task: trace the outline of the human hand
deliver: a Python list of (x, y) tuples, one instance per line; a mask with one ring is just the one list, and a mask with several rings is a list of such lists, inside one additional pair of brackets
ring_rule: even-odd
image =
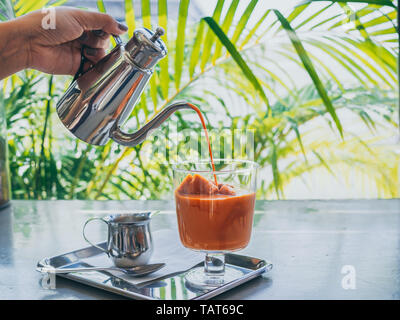
[(86, 58), (90, 61), (89, 64), (95, 63), (105, 56), (106, 50), (109, 46), (109, 39), (110, 35), (120, 35), (127, 31), (127, 27), (119, 23), (110, 16), (106, 14), (81, 10), (73, 8), (61, 7), (55, 8), (55, 29), (46, 29), (42, 27), (42, 21), (45, 16), (40, 10), (28, 14), (12, 21), (17, 31), (16, 36), (23, 38), (25, 43), (23, 47), (25, 52), (24, 59), (23, 68), (32, 68), (46, 73), (55, 74), (63, 74), (74, 75), (78, 70), (81, 63), (81, 50), (83, 45), (85, 48), (83, 52)]

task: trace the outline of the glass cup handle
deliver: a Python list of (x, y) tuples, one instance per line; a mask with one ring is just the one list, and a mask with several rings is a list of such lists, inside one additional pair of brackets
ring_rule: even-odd
[(105, 219), (101, 218), (89, 218), (85, 223), (83, 227), (83, 229), (82, 233), (85, 240), (87, 242), (94, 247), (95, 247), (100, 250), (106, 253), (107, 254), (109, 254), (109, 251), (99, 246), (94, 244), (89, 240), (87, 238), (85, 234), (85, 229), (89, 222), (91, 222), (95, 220), (99, 220), (102, 221), (108, 225), (108, 223)]

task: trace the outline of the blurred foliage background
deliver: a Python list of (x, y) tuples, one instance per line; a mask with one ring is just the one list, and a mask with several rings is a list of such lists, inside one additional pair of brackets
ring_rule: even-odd
[[(307, 189), (309, 174), (323, 172), (348, 185), (363, 185), (374, 197), (389, 198), (399, 196), (399, 153), (391, 142), (398, 133), (398, 53), (399, 45), (396, 3), (389, 0), (357, 1), (301, 1), (296, 7), (281, 11), (260, 7), (261, 1), (249, 0), (244, 8), (235, 0), (217, 0), (211, 17), (193, 23), (187, 19), (190, 0), (181, 0), (172, 9), (166, 0), (151, 1), (147, 0), (124, 0), (125, 22), (129, 27), (126, 41), (135, 28), (161, 26), (167, 31), (163, 37), (170, 53), (157, 67), (149, 85), (126, 125), (131, 131), (139, 127), (165, 106), (177, 100), (187, 100), (201, 107), (213, 132), (215, 154), (219, 152), (217, 141), (224, 130), (254, 130), (254, 159), (261, 165), (259, 199), (285, 198), (291, 184)], [(12, 192), (13, 199), (152, 199), (169, 198), (172, 186), (172, 174), (168, 163), (196, 153), (185, 145), (185, 128), (201, 134), (200, 123), (189, 111), (174, 115), (160, 130), (168, 140), (152, 139), (134, 148), (125, 148), (111, 142), (103, 147), (92, 147), (72, 137), (57, 119), (54, 105), (70, 83), (71, 78), (45, 75), (32, 70), (26, 70), (3, 81), (3, 88), (0, 98), (6, 112)], [(0, 18), (6, 20), (49, 6), (61, 5), (66, 1), (0, 0)], [(166, 147), (168, 153), (149, 154), (149, 148)], [(97, 0), (97, 10), (107, 12), (107, 4)], [(235, 145), (234, 136), (220, 143)], [(169, 19), (172, 10), (177, 19)]]

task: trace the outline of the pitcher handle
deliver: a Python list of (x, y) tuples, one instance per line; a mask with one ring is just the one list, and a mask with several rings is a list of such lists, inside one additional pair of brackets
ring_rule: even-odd
[(87, 238), (85, 234), (85, 229), (88, 223), (93, 221), (95, 220), (99, 220), (105, 222), (108, 226), (108, 222), (105, 219), (101, 218), (94, 217), (96, 218), (91, 218), (86, 221), (83, 227), (83, 229), (82, 233), (85, 240), (87, 242), (94, 247), (95, 247), (100, 250), (104, 252), (108, 255), (109, 253), (109, 251), (99, 246), (94, 244), (89, 240)]

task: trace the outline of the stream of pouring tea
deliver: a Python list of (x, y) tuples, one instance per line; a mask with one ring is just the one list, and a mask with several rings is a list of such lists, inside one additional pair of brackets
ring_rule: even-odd
[(199, 108), (192, 104), (188, 103), (189, 106), (196, 112), (199, 117), (202, 124), (203, 129), (205, 133), (206, 139), (208, 146), (213, 172), (214, 177), (215, 185), (218, 186), (217, 178), (215, 172), (215, 166), (212, 151), (211, 145), (207, 130), (205, 121), (203, 116)]

